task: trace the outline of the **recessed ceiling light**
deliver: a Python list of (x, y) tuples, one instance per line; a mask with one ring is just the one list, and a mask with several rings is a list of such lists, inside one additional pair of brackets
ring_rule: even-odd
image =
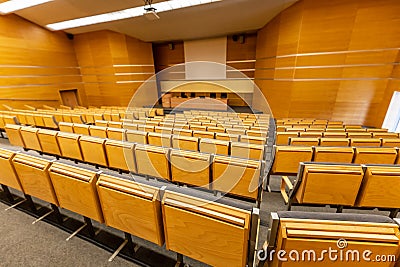
[[(101, 23), (114, 21), (136, 17), (144, 15), (145, 11), (143, 6), (131, 8), (113, 12), (107, 13), (91, 16), (70, 20), (54, 23), (46, 25), (46, 27), (52, 30), (62, 30), (79, 27), (91, 25)], [(161, 2), (151, 5), (156, 11), (158, 13), (178, 9), (217, 2), (221, 1), (223, 0), (171, 0), (167, 1)]]
[(11, 13), (15, 11), (24, 9), (30, 7), (34, 6), (53, 1), (54, 0), (9, 0), (11, 1), (4, 2), (0, 4), (0, 13), (2, 14), (6, 14)]

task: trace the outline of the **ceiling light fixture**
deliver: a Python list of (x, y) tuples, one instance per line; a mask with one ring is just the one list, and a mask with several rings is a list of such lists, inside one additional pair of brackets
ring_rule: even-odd
[[(107, 13), (91, 16), (70, 20), (54, 23), (46, 25), (47, 28), (51, 30), (62, 30), (79, 27), (108, 22), (137, 17), (144, 15), (147, 11), (143, 9), (143, 5), (139, 7), (136, 7), (113, 12)], [(168, 1), (160, 2), (152, 5), (151, 8), (158, 11), (156, 12), (158, 13), (177, 9), (218, 2), (223, 0), (170, 0)]]
[(0, 13), (3, 14), (8, 14), (18, 10), (20, 10), (34, 6), (53, 1), (54, 0), (28, 0), (30, 1), (24, 0), (9, 0), (11, 1), (4, 2), (0, 4)]

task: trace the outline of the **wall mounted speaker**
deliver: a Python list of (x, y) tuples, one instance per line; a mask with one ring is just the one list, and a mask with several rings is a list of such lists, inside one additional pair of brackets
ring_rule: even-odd
[(74, 39), (74, 35), (69, 33), (66, 33), (66, 35), (69, 40), (73, 40)]

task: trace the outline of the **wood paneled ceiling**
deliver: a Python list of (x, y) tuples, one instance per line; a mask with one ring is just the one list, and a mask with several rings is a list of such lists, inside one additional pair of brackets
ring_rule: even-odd
[[(65, 30), (69, 33), (76, 34), (100, 30), (110, 30), (126, 34), (144, 41), (154, 42), (172, 40), (185, 40), (227, 35), (237, 33), (253, 31), (261, 28), (274, 17), (297, 0), (224, 0), (220, 2), (159, 13), (160, 19), (156, 21), (149, 21), (144, 16), (128, 19)], [(51, 2), (15, 12), (16, 14), (43, 27), (47, 24), (105, 13), (145, 5), (143, 0), (56, 0)], [(153, 3), (162, 2), (162, 0), (154, 0)]]

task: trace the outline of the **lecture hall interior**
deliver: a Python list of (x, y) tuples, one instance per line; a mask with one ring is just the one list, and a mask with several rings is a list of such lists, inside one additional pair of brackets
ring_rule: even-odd
[(257, 267), (349, 266), (400, 267), (400, 0), (15, 0), (0, 0), (0, 239), (0, 266), (41, 266)]

